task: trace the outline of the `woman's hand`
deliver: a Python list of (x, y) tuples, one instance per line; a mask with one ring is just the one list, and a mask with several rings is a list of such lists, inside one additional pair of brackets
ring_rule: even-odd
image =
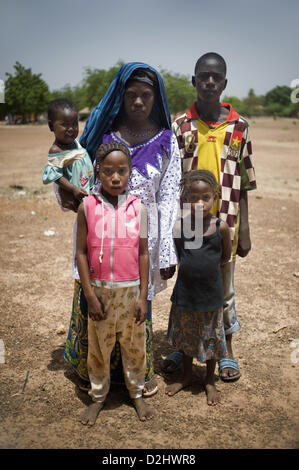
[(160, 274), (162, 279), (165, 280), (172, 278), (175, 272), (176, 268), (175, 266), (171, 266), (166, 268), (161, 268), (160, 270)]
[(85, 190), (74, 185), (73, 190), (72, 190), (74, 198), (80, 201), (84, 198), (83, 197), (87, 196), (88, 194)]

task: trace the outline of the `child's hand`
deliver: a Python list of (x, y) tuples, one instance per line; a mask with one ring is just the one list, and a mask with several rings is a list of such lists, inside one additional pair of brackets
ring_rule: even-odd
[(86, 196), (89, 194), (84, 190), (83, 189), (76, 186), (74, 186), (73, 190), (73, 194), (75, 198), (76, 199), (80, 201)]
[(141, 325), (145, 320), (147, 315), (148, 306), (147, 304), (147, 300), (139, 297), (136, 302), (134, 318), (135, 318), (135, 322), (137, 325)]
[(176, 268), (175, 266), (170, 266), (172, 267), (165, 268), (161, 268), (160, 271), (160, 275), (163, 280), (166, 280), (172, 278), (175, 272)]
[(93, 296), (87, 299), (88, 305), (88, 313), (90, 318), (94, 321), (99, 321), (105, 319), (107, 315), (104, 310), (104, 307), (100, 300), (99, 300), (95, 294)]

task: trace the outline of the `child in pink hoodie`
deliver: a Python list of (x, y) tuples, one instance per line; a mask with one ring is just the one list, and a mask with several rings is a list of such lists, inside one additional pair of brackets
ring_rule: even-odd
[(76, 258), (81, 281), (88, 304), (88, 370), (91, 386), (89, 394), (94, 402), (82, 414), (80, 419), (83, 424), (93, 425), (104, 403), (110, 387), (110, 357), (116, 340), (120, 341), (123, 364), (123, 369), (126, 385), (140, 420), (144, 421), (154, 416), (151, 408), (145, 405), (142, 395), (146, 365), (146, 339), (144, 322), (147, 312), (147, 300), (149, 261), (147, 242), (147, 215), (145, 207), (140, 200), (126, 191), (131, 169), (131, 161), (130, 152), (126, 146), (116, 141), (101, 145), (97, 152), (97, 175), (101, 183), (101, 192), (86, 197), (79, 207)]

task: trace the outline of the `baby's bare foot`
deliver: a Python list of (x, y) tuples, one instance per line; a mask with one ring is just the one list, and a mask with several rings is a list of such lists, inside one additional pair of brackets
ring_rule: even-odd
[(205, 387), (207, 398), (207, 404), (210, 406), (214, 406), (220, 403), (220, 394), (217, 390), (215, 386), (215, 385), (210, 384), (206, 384)]
[(142, 397), (139, 398), (133, 399), (132, 400), (134, 405), (137, 412), (138, 418), (139, 416), (140, 421), (145, 421), (149, 419), (153, 418), (154, 414), (153, 409), (147, 405), (144, 401)]
[(91, 426), (95, 424), (98, 415), (100, 411), (103, 408), (104, 404), (103, 402), (101, 403), (92, 403), (80, 416), (80, 420), (82, 424)]

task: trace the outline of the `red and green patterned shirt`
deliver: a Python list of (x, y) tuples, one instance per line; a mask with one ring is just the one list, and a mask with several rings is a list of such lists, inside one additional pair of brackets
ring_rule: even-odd
[(213, 213), (218, 217), (227, 222), (230, 228), (233, 245), (233, 256), (235, 255), (237, 244), (239, 225), (239, 203), (241, 191), (255, 189), (256, 185), (252, 154), (252, 148), (248, 128), (248, 124), (228, 103), (220, 103), (230, 111), (225, 122), (219, 123), (205, 122), (201, 120), (194, 103), (186, 113), (175, 120), (173, 124), (173, 132), (176, 134), (181, 155), (182, 169), (184, 173), (191, 170), (198, 169), (210, 170), (215, 176), (221, 187), (220, 197), (216, 202)]

